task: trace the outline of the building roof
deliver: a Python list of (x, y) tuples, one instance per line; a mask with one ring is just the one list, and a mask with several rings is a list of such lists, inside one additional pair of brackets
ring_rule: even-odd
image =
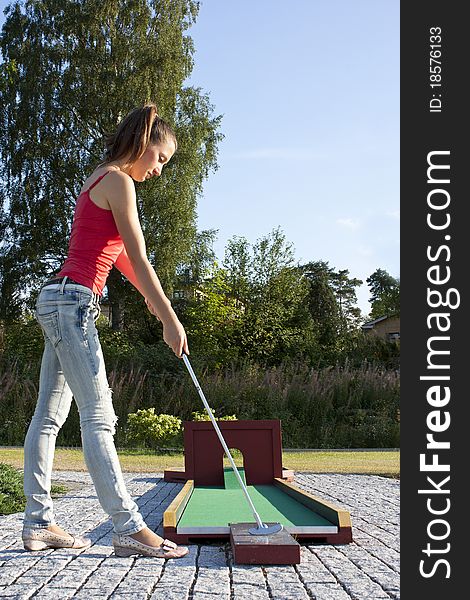
[(394, 314), (392, 315), (386, 315), (373, 320), (365, 323), (360, 327), (363, 329), (371, 329), (378, 323), (390, 318), (398, 317), (400, 315)]

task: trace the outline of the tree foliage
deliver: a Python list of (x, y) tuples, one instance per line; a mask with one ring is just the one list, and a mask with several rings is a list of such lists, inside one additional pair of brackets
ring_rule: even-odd
[(344, 349), (350, 336), (354, 336), (357, 331), (360, 320), (360, 310), (356, 305), (357, 301), (356, 288), (362, 284), (361, 280), (349, 277), (349, 271), (345, 269), (337, 271), (326, 262), (321, 260), (305, 264), (301, 268), (304, 277), (309, 283), (308, 304), (310, 313), (313, 318), (316, 336), (321, 354), (328, 355), (331, 359)]
[(333, 364), (344, 350), (350, 347), (349, 338), (357, 335), (360, 312), (356, 305), (355, 288), (363, 282), (350, 276), (347, 270), (336, 271), (323, 261), (312, 262), (300, 267), (295, 261), (293, 246), (278, 227), (251, 245), (243, 236), (235, 236), (227, 242), (223, 264), (214, 270), (212, 276), (192, 283), (202, 293), (188, 301), (183, 313), (190, 341), (211, 363), (216, 355), (216, 363), (221, 364), (229, 358), (247, 359), (264, 364), (279, 364), (284, 360), (304, 359), (313, 364)]
[(234, 334), (243, 319), (243, 308), (237, 300), (230, 295), (225, 271), (214, 264), (209, 277), (201, 285), (194, 287), (194, 296), (186, 305), (184, 316), (188, 338), (191, 342), (191, 346), (195, 353), (208, 357), (214, 366), (220, 366), (238, 358), (239, 350), (234, 341)]
[(400, 315), (400, 281), (392, 276), (386, 271), (379, 268), (366, 280), (370, 288), (371, 296), (370, 300), (371, 306), (370, 318), (375, 319), (383, 316)]
[[(140, 215), (149, 254), (166, 289), (171, 289), (177, 266), (189, 253), (196, 231), (195, 222), (197, 198), (210, 171), (217, 168), (217, 145), (220, 140), (220, 117), (216, 117), (208, 96), (198, 88), (183, 86), (193, 67), (194, 45), (187, 31), (197, 18), (199, 3), (192, 0), (27, 0), (10, 4), (0, 38), (2, 57), (0, 68), (0, 192), (3, 202), (0, 223), (5, 240), (0, 250), (2, 297), (1, 314), (7, 318), (6, 306), (15, 293), (26, 291), (59, 267), (66, 255), (75, 200), (83, 181), (101, 161), (103, 134), (112, 131), (129, 109), (148, 101), (156, 101), (161, 116), (175, 127), (178, 140), (178, 151), (159, 180), (137, 185)], [(112, 295), (120, 302), (127, 292), (123, 289)], [(119, 287), (123, 281), (116, 277), (110, 280), (110, 286)]]

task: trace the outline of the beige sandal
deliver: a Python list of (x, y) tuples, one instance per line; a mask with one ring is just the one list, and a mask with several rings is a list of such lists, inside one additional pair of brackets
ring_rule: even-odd
[(172, 558), (181, 558), (185, 556), (189, 553), (189, 549), (184, 546), (178, 546), (173, 542), (167, 539), (163, 540), (162, 544), (157, 547), (144, 544), (127, 535), (119, 534), (113, 534), (113, 543), (115, 555), (121, 557), (127, 557), (136, 554), (140, 554), (146, 556), (169, 559)]
[(70, 534), (67, 536), (63, 536), (50, 531), (46, 528), (39, 528), (25, 527), (22, 533), (22, 537), (24, 548), (29, 551), (34, 551), (43, 550), (51, 548), (68, 548), (79, 549), (88, 548), (92, 542), (90, 538), (84, 537), (76, 537)]

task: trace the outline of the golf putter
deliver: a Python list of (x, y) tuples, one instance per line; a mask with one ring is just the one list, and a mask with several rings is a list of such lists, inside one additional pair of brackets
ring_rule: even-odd
[(254, 505), (246, 487), (240, 475), (218, 425), (215, 419), (207, 401), (191, 366), (187, 356), (183, 351), (182, 357), (195, 386), (202, 400), (204, 405), (225, 452), (230, 462), (232, 468), (248, 502), (258, 527), (249, 528), (249, 533), (253, 535), (271, 535), (277, 533), (282, 530), (283, 526), (278, 523), (268, 526), (263, 523)]

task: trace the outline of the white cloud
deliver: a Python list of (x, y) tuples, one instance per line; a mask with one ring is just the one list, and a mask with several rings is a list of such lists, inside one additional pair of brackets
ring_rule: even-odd
[(393, 211), (387, 211), (385, 215), (395, 219), (399, 219), (400, 217), (400, 210), (395, 210)]
[(337, 224), (343, 227), (351, 230), (355, 230), (359, 229), (361, 225), (361, 221), (359, 219), (355, 218), (343, 218), (335, 220)]

